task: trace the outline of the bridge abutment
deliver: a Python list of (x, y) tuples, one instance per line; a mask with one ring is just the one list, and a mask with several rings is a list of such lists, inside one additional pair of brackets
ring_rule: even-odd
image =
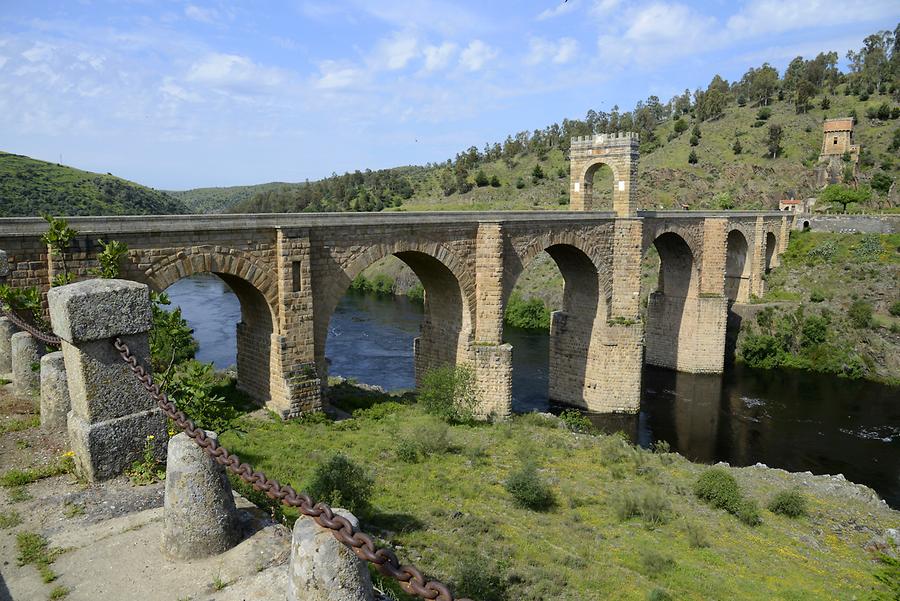
[(475, 269), (476, 315), (474, 352), (476, 385), (482, 405), (479, 413), (503, 419), (512, 413), (512, 345), (502, 343), (504, 313), (503, 294), (504, 252), (504, 235), (501, 223), (481, 223), (478, 227), (475, 243)]

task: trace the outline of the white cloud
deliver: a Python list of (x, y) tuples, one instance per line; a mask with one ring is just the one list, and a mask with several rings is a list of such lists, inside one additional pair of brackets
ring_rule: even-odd
[(41, 62), (49, 60), (53, 55), (54, 51), (54, 47), (43, 43), (35, 43), (32, 47), (21, 54), (24, 58), (30, 62)]
[(536, 20), (541, 21), (558, 17), (571, 12), (577, 8), (580, 4), (580, 0), (569, 0), (566, 2), (561, 2), (556, 6), (542, 11), (536, 18)]
[(457, 49), (457, 45), (451, 42), (446, 42), (438, 46), (428, 46), (424, 49), (425, 61), (425, 71), (434, 71), (446, 68), (456, 53)]
[(896, 0), (844, 0), (838, 8), (834, 3), (823, 0), (751, 0), (727, 21), (727, 28), (731, 34), (746, 37), (771, 34), (794, 30), (871, 21), (896, 17), (900, 11)]
[(591, 13), (595, 16), (600, 17), (607, 16), (618, 8), (621, 4), (621, 0), (595, 0), (593, 5), (591, 8)]
[(316, 79), (314, 84), (318, 89), (333, 90), (345, 89), (359, 86), (366, 83), (368, 79), (367, 73), (357, 67), (342, 61), (325, 60), (319, 64), (320, 75)]
[(484, 19), (457, 3), (443, 0), (353, 0), (353, 4), (360, 10), (371, 16), (389, 23), (396, 27), (415, 29), (421, 31), (436, 31), (448, 36), (454, 36), (473, 31), (484, 29)]
[(419, 45), (417, 37), (413, 34), (409, 32), (396, 32), (388, 38), (381, 40), (376, 46), (374, 54), (375, 65), (381, 68), (385, 68), (391, 70), (396, 70), (404, 68), (411, 60), (419, 54)]
[(212, 8), (205, 8), (190, 4), (184, 9), (185, 16), (193, 20), (209, 24), (212, 24), (219, 20), (219, 15), (218, 11)]
[(173, 99), (189, 102), (200, 102), (202, 99), (199, 94), (187, 90), (181, 86), (175, 83), (171, 77), (166, 77), (159, 89), (162, 94)]
[(571, 61), (575, 56), (577, 52), (577, 42), (574, 38), (564, 37), (556, 41), (547, 40), (543, 38), (531, 38), (529, 41), (529, 52), (525, 60), (526, 64), (535, 65), (547, 61), (551, 61), (557, 64), (562, 64)]
[(187, 81), (208, 85), (215, 88), (246, 92), (254, 92), (264, 88), (270, 88), (283, 84), (287, 78), (285, 73), (276, 68), (261, 66), (244, 56), (228, 54), (211, 53), (194, 63), (190, 68), (187, 75)]
[(499, 54), (496, 50), (483, 42), (483, 41), (475, 39), (461, 52), (460, 59), (460, 63), (466, 70), (473, 71), (477, 71), (483, 68), (485, 64), (495, 58)]
[(8, 61), (8, 58), (4, 56), (0, 55), (0, 68), (1, 70)]

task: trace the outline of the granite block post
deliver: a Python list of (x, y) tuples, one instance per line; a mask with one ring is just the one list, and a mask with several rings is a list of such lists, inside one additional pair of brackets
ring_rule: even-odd
[(0, 250), (0, 278), (5, 278), (9, 276), (10, 271), (9, 266), (8, 256), (5, 250)]
[[(347, 547), (336, 540), (330, 532), (322, 528), (310, 517), (302, 516), (294, 524), (288, 578), (288, 601), (374, 601), (374, 591), (367, 565)], [(349, 511), (335, 508), (334, 513), (343, 516), (358, 529), (358, 520)]]
[(165, 416), (114, 348), (112, 340), (118, 336), (128, 346), (139, 363), (150, 371), (148, 333), (153, 322), (147, 285), (130, 281), (108, 279), (84, 281), (51, 289), (47, 294), (53, 332), (61, 338), (71, 405), (68, 421), (68, 430), (77, 472), (92, 483), (119, 476), (135, 462), (143, 459), (145, 445), (149, 445), (158, 461), (164, 460), (168, 436)]
[(30, 334), (25, 332), (17, 332), (11, 336), (11, 356), (14, 392), (15, 397), (24, 399), (33, 397), (40, 391), (40, 361), (45, 349), (44, 345)]
[(40, 413), (41, 427), (47, 429), (65, 429), (67, 425), (67, 415), (70, 409), (70, 400), (64, 358), (62, 351), (57, 351), (45, 355), (41, 358), (40, 381), (41, 398)]
[(12, 356), (11, 341), (12, 335), (19, 331), (17, 328), (7, 317), (0, 317), (0, 375), (8, 374), (12, 372), (12, 364), (11, 360)]
[[(217, 463), (185, 433), (180, 433), (169, 440), (168, 447), (164, 504), (164, 523), (162, 541), (163, 551), (171, 557), (187, 560), (206, 557), (224, 552), (239, 542), (241, 534), (232, 490), (223, 466)], [(216, 433), (207, 431), (207, 436), (216, 438)]]

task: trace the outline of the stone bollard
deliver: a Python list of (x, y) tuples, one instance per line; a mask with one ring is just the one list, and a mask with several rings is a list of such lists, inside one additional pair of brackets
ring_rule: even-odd
[(65, 429), (67, 425), (67, 415), (70, 409), (70, 399), (64, 359), (62, 351), (57, 351), (45, 355), (41, 358), (40, 385), (41, 394), (40, 415), (41, 427), (47, 429)]
[(11, 338), (11, 352), (14, 393), (16, 397), (23, 399), (31, 398), (39, 392), (40, 386), (40, 363), (41, 357), (45, 351), (45, 346), (30, 334), (25, 332), (17, 332)]
[(0, 278), (4, 278), (8, 276), (10, 271), (9, 266), (8, 256), (6, 251), (0, 250)]
[(150, 445), (156, 460), (163, 461), (168, 436), (165, 416), (112, 345), (111, 339), (118, 336), (129, 348), (139, 363), (149, 370), (149, 351), (148, 332), (153, 324), (147, 285), (129, 281), (108, 279), (84, 281), (51, 289), (47, 294), (54, 333), (61, 338), (71, 404), (68, 420), (68, 431), (78, 473), (92, 483), (120, 475), (135, 462), (143, 459), (145, 445)]
[[(294, 524), (288, 580), (288, 601), (374, 601), (374, 590), (366, 563), (355, 555), (348, 547), (337, 541), (329, 531), (318, 526), (312, 518), (301, 516)], [(356, 517), (346, 510), (334, 508), (333, 512), (348, 519), (356, 529), (359, 525)]]
[[(239, 542), (241, 535), (233, 494), (223, 466), (217, 463), (185, 433), (180, 433), (169, 440), (168, 445), (164, 507), (164, 524), (162, 542), (163, 551), (171, 557), (187, 560), (202, 558), (224, 552)], [(207, 431), (207, 435), (216, 438), (215, 433)]]
[(0, 317), (0, 375), (8, 374), (12, 372), (12, 365), (11, 358), (12, 354), (11, 347), (11, 341), (12, 335), (19, 331), (17, 328), (7, 317)]

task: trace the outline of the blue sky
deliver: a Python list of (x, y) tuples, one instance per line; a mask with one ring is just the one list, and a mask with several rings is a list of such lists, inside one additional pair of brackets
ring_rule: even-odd
[(442, 161), (474, 143), (479, 147), (521, 130), (539, 128), (561, 119), (582, 117), (587, 109), (629, 108), (652, 93), (665, 100), (686, 88), (704, 87), (716, 72), (730, 80), (767, 60), (781, 69), (796, 55), (813, 56), (819, 51), (858, 48), (865, 34), (895, 27), (900, 17), (900, 2), (889, 0), (763, 0), (688, 2), (673, 0), (607, 0), (452, 2), (445, 0), (309, 0), (248, 2), (152, 0), (0, 1), (0, 149), (117, 175), (162, 189), (313, 179), (348, 170)]

